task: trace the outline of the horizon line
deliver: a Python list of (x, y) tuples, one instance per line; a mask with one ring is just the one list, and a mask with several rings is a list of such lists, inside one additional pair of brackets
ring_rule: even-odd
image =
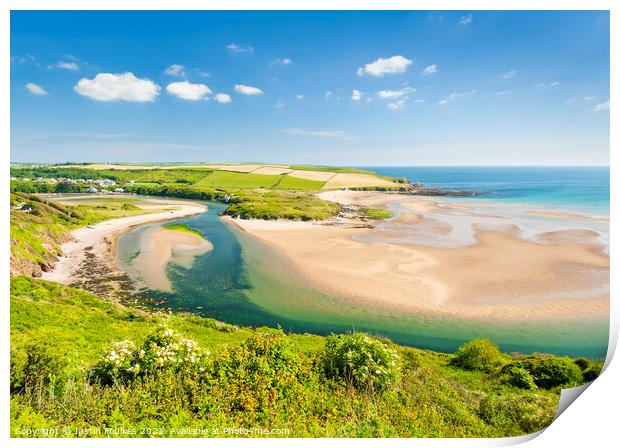
[(46, 165), (75, 164), (85, 165), (90, 164), (104, 164), (108, 165), (123, 164), (127, 165), (134, 164), (184, 164), (188, 165), (195, 164), (229, 164), (233, 165), (240, 164), (286, 165), (302, 165), (332, 167), (367, 168), (407, 168), (430, 167), (470, 167), (475, 168), (486, 167), (490, 168), (497, 167), (570, 167), (610, 167), (611, 164), (509, 164), (490, 164), (486, 165), (478, 164), (433, 164), (401, 165), (397, 164), (381, 165), (373, 165), (369, 164), (359, 165), (345, 165), (318, 163), (280, 162), (257, 162), (243, 161), (239, 162), (223, 161), (119, 161), (107, 162), (98, 161), (78, 162), (74, 161), (54, 162), (28, 161), (10, 161), (10, 164), (42, 164)]

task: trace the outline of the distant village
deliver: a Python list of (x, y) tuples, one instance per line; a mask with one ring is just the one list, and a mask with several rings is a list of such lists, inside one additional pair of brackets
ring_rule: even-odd
[[(21, 178), (11, 177), (10, 180), (13, 181), (29, 182), (53, 184), (63, 183), (76, 185), (79, 184), (89, 185), (84, 191), (88, 193), (95, 193), (103, 191), (108, 192), (112, 191), (116, 193), (124, 193), (125, 191), (123, 188), (119, 187), (113, 189), (110, 187), (114, 187), (118, 184), (114, 181), (109, 179), (74, 179), (62, 177), (54, 178), (44, 178), (40, 177), (32, 179), (28, 178)], [(127, 183), (131, 185), (135, 182), (132, 180)]]

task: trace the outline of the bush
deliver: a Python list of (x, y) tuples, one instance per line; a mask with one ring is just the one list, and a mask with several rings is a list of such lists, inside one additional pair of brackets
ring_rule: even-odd
[(260, 332), (251, 336), (238, 347), (227, 349), (217, 355), (212, 365), (207, 379), (211, 386), (210, 398), (214, 401), (210, 404), (216, 407), (218, 403), (228, 403), (229, 411), (244, 411), (262, 413), (272, 410), (280, 403), (296, 401), (301, 385), (300, 379), (309, 377), (309, 364), (293, 350), (282, 330), (267, 332)]
[(577, 365), (567, 357), (545, 356), (536, 356), (517, 361), (514, 365), (525, 369), (531, 374), (537, 386), (546, 389), (551, 389), (555, 387), (571, 387), (579, 385), (583, 382), (583, 376), (581, 371)]
[(528, 371), (523, 368), (512, 365), (508, 365), (506, 369), (503, 369), (504, 377), (504, 383), (505, 383), (518, 388), (528, 390), (536, 389), (537, 387), (532, 377)]
[(481, 400), (479, 404), (478, 414), (480, 418), (490, 425), (503, 428), (508, 432), (526, 433), (527, 434), (536, 432), (545, 428), (551, 424), (555, 416), (557, 409), (557, 403), (553, 398), (539, 395), (520, 395), (516, 396), (496, 395), (488, 395)]
[(347, 384), (359, 390), (374, 391), (383, 391), (396, 382), (399, 376), (398, 355), (395, 349), (380, 340), (371, 337), (363, 333), (354, 333), (346, 335), (330, 335), (327, 340), (323, 361), (324, 371), (328, 377), (344, 379)]
[(590, 367), (583, 372), (583, 378), (584, 382), (591, 382), (595, 380), (600, 374), (602, 370), (602, 364), (591, 364)]
[(105, 385), (110, 385), (117, 381), (129, 383), (139, 377), (152, 376), (164, 371), (177, 374), (185, 372), (204, 372), (206, 360), (210, 353), (201, 351), (196, 342), (185, 338), (164, 327), (162, 327), (147, 337), (139, 351), (133, 342), (128, 340), (114, 343), (108, 353), (91, 369), (91, 379)]
[(590, 361), (584, 358), (578, 358), (574, 360), (574, 363), (579, 367), (581, 371), (586, 371), (590, 366)]
[(475, 339), (461, 346), (452, 359), (451, 364), (467, 370), (477, 370), (490, 373), (494, 371), (504, 363), (504, 359), (498, 347), (491, 342), (485, 339)]
[(25, 359), (20, 360), (18, 356), (11, 355), (11, 374), (10, 385), (13, 392), (31, 391), (36, 388), (45, 388), (54, 383), (61, 376), (65, 366), (65, 362), (52, 354), (46, 345), (38, 343), (30, 343), (25, 348)]

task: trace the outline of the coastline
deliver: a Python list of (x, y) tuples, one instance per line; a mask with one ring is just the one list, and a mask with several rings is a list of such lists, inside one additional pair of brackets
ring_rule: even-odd
[(109, 276), (112, 274), (121, 275), (118, 271), (116, 264), (116, 241), (119, 236), (137, 226), (144, 224), (171, 220), (198, 214), (207, 210), (206, 205), (178, 200), (149, 200), (140, 202), (140, 208), (151, 211), (150, 213), (115, 219), (107, 220), (92, 226), (82, 227), (71, 232), (71, 240), (61, 246), (62, 253), (52, 270), (44, 273), (41, 278), (69, 285), (91, 279), (85, 278), (95, 270), (97, 274), (103, 271)]
[(186, 268), (190, 268), (195, 257), (213, 250), (213, 244), (204, 237), (185, 231), (164, 228), (157, 226), (145, 230), (140, 236), (140, 251), (138, 255), (133, 261), (132, 266), (138, 275), (139, 282), (150, 289), (154, 289), (167, 292), (172, 291), (172, 286), (166, 272), (168, 263), (173, 262)]
[[(321, 198), (345, 204), (354, 204), (399, 210), (399, 215), (379, 223), (375, 228), (363, 229), (347, 226), (346, 222), (300, 222), (245, 220), (228, 217), (222, 218), (286, 256), (294, 270), (308, 283), (319, 290), (382, 312), (415, 314), (495, 321), (542, 321), (549, 319), (599, 318), (609, 314), (609, 258), (593, 234), (566, 229), (542, 234), (540, 241), (524, 237), (514, 223), (504, 217), (487, 215), (470, 206), (423, 198), (381, 193), (333, 191), (320, 194)], [(488, 228), (472, 226), (473, 241), (460, 246), (424, 245), (406, 239), (407, 232), (422, 232), (429, 238), (446, 239), (464, 219), (492, 219), (504, 224)], [(558, 213), (551, 216), (559, 220), (576, 218)]]

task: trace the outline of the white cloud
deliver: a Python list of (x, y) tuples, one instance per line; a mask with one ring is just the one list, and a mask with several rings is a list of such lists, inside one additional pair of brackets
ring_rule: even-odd
[(380, 98), (385, 99), (394, 99), (402, 97), (408, 94), (415, 93), (417, 89), (410, 87), (405, 87), (398, 90), (383, 90), (378, 92), (377, 94)]
[(470, 13), (469, 15), (460, 17), (459, 22), (462, 25), (468, 25), (472, 23), (473, 21), (473, 17)]
[(10, 60), (11, 64), (22, 64), (31, 63), (35, 65), (40, 66), (41, 65), (39, 61), (32, 55), (27, 53), (27, 54), (22, 56), (20, 55), (14, 55), (10, 57)]
[(232, 101), (232, 99), (230, 95), (223, 93), (219, 93), (214, 96), (215, 101), (216, 101), (219, 103), (225, 104), (233, 102)]
[(163, 71), (166, 75), (178, 77), (185, 77), (186, 75), (186, 71), (184, 66), (180, 64), (172, 64)]
[(404, 108), (406, 104), (406, 100), (402, 99), (400, 99), (398, 100), (388, 104), (387, 107), (390, 110), (397, 110), (402, 109)]
[(282, 99), (278, 99), (274, 107), (278, 109), (285, 107), (287, 103), (283, 100)]
[(325, 98), (327, 98), (328, 99), (332, 97), (333, 93), (330, 91), (326, 91), (325, 94)]
[(352, 93), (351, 100), (354, 101), (360, 101), (360, 100), (364, 94), (364, 93), (358, 90), (353, 90)]
[(305, 96), (302, 94), (297, 94), (296, 97), (296, 99), (301, 101), (305, 99)]
[(264, 93), (262, 90), (256, 87), (249, 86), (241, 84), (237, 84), (234, 88), (236, 92), (245, 95), (259, 95)]
[(609, 100), (606, 102), (597, 104), (589, 111), (598, 112), (605, 111), (610, 109), (610, 102)]
[(272, 65), (283, 65), (285, 66), (293, 64), (293, 61), (289, 58), (277, 58), (279, 59), (275, 59), (272, 63)]
[(512, 79), (517, 75), (517, 71), (515, 70), (509, 70), (509, 71), (503, 74), (502, 77), (503, 79), (508, 80)]
[(44, 95), (48, 95), (48, 92), (42, 87), (36, 84), (32, 83), (27, 83), (25, 86), (27, 90), (29, 90), (32, 94), (40, 96)]
[(440, 100), (438, 104), (443, 105), (456, 101), (458, 99), (470, 96), (476, 93), (478, 91), (474, 90), (468, 90), (470, 91), (462, 92), (454, 92), (450, 94), (441, 100)]
[(514, 90), (510, 89), (509, 90), (505, 90), (499, 91), (495, 93), (495, 96), (506, 96), (511, 94), (514, 93)]
[(596, 98), (593, 96), (587, 96), (583, 98), (583, 101), (588, 102), (593, 100)]
[(180, 82), (175, 82), (167, 85), (166, 90), (168, 93), (181, 99), (191, 101), (196, 101), (206, 99), (207, 95), (212, 93), (209, 87), (204, 84), (196, 84), (185, 81)]
[(79, 94), (85, 96), (97, 101), (115, 101), (120, 100), (134, 102), (153, 102), (160, 92), (160, 86), (148, 79), (137, 78), (133, 73), (129, 72), (119, 74), (105, 73), (99, 73), (93, 79), (81, 78), (73, 89)]
[(387, 74), (393, 74), (404, 73), (413, 61), (400, 55), (396, 55), (386, 59), (380, 58), (371, 63), (367, 64), (362, 67), (358, 68), (357, 73), (358, 76), (362, 76), (365, 74), (372, 76), (381, 77)]
[(330, 131), (332, 130), (324, 131), (311, 131), (295, 128), (290, 129), (283, 129), (282, 132), (292, 135), (309, 136), (313, 137), (332, 138), (341, 140), (345, 140), (350, 141), (355, 139), (348, 133), (344, 131)]
[(542, 89), (556, 87), (561, 85), (564, 83), (557, 81), (553, 81), (555, 82), (547, 83), (542, 82), (535, 85), (536, 88), (538, 88)]
[(423, 70), (422, 74), (425, 76), (429, 76), (434, 74), (438, 72), (438, 69), (436, 64), (433, 64), (428, 66)]
[(232, 43), (226, 46), (227, 50), (234, 54), (241, 54), (243, 53), (252, 54), (254, 50), (252, 46), (243, 46)]
[(79, 68), (78, 64), (75, 62), (63, 61), (59, 61), (54, 65), (58, 68), (74, 71), (78, 70)]

